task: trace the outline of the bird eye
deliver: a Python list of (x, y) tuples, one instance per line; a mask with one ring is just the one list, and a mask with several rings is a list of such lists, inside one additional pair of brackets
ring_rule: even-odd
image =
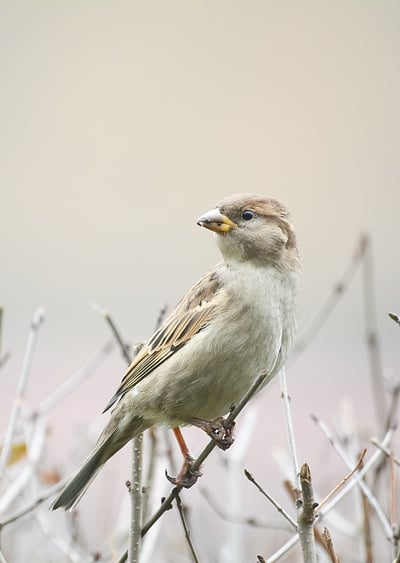
[(255, 215), (253, 211), (249, 210), (244, 210), (241, 216), (243, 220), (248, 221), (254, 218)]

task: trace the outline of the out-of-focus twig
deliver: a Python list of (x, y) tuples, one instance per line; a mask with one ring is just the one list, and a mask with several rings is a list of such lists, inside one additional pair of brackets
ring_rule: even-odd
[(295, 521), (275, 499), (261, 487), (250, 472), (246, 469), (244, 469), (244, 473), (248, 480), (255, 485), (258, 490), (270, 501), (277, 510), (289, 523), (293, 528), (293, 529), (297, 531), (298, 527)]
[(394, 455), (392, 451), (389, 460), (390, 482), (390, 521), (393, 531), (396, 529), (397, 523), (396, 496), (397, 486), (396, 478), (396, 474), (394, 460)]
[(308, 323), (295, 343), (294, 349), (291, 355), (290, 365), (294, 362), (297, 357), (306, 349), (314, 337), (325, 323), (333, 310), (353, 279), (364, 257), (366, 249), (367, 241), (362, 235), (357, 243), (357, 245), (350, 262), (346, 268), (342, 276), (332, 289), (331, 293), (312, 319)]
[(400, 381), (397, 382), (391, 385), (390, 394), (390, 403), (388, 411), (386, 416), (385, 423), (385, 431), (392, 427), (396, 426), (397, 422), (396, 418), (397, 416), (398, 407), (400, 396)]
[(373, 563), (373, 548), (371, 528), (371, 508), (369, 504), (366, 496), (362, 493), (361, 500), (362, 498), (363, 520), (363, 528), (364, 534), (363, 534), (365, 553), (365, 563)]
[[(381, 523), (387, 539), (392, 540), (393, 533), (389, 522), (378, 501), (364, 481), (361, 478), (361, 471), (354, 474), (355, 479), (374, 510), (378, 519)], [(348, 459), (347, 455), (340, 444), (339, 444), (323, 421), (322, 421), (312, 414), (312, 418), (320, 429), (323, 432), (339, 455), (350, 470), (352, 469), (352, 461)]]
[(41, 416), (51, 411), (81, 384), (92, 375), (114, 348), (115, 344), (114, 340), (110, 340), (105, 344), (80, 368), (74, 373), (51, 394), (41, 402), (33, 414), (35, 416)]
[(275, 563), (278, 561), (285, 555), (298, 543), (299, 539), (299, 535), (296, 532), (296, 534), (292, 536), (289, 540), (270, 556), (267, 558), (268, 563)]
[(1, 550), (0, 551), (0, 563), (7, 563), (7, 562)]
[(335, 551), (332, 538), (328, 528), (324, 527), (322, 534), (322, 537), (328, 553), (331, 561), (331, 563), (339, 563), (339, 560), (335, 552)]
[(298, 500), (297, 504), (298, 508), (298, 528), (299, 538), (303, 556), (304, 563), (317, 563), (317, 556), (313, 529), (315, 517), (315, 510), (318, 505), (315, 501), (312, 485), (310, 468), (306, 462), (300, 469), (300, 483), (302, 494), (302, 498)]
[(5, 511), (24, 488), (30, 481), (40, 461), (45, 442), (46, 424), (44, 418), (39, 418), (34, 421), (33, 427), (30, 430), (30, 434), (26, 440), (28, 447), (27, 462), (22, 470), (17, 477), (6, 489), (0, 500), (0, 515)]
[[(380, 443), (378, 441), (376, 438), (372, 438), (371, 437), (370, 442), (374, 445), (381, 451), (382, 451), (389, 459), (391, 455), (391, 451), (389, 448), (385, 447)], [(393, 461), (396, 465), (400, 466), (400, 461), (397, 457), (393, 457)]]
[(143, 488), (143, 520), (147, 520), (149, 509), (149, 502), (151, 495), (155, 474), (156, 464), (157, 450), (158, 440), (157, 429), (155, 425), (148, 430), (147, 434), (150, 439), (150, 450), (148, 458), (149, 460)]
[(193, 544), (190, 530), (186, 521), (184, 512), (184, 508), (182, 504), (181, 499), (179, 494), (177, 494), (176, 499), (176, 503), (181, 521), (184, 531), (186, 540), (194, 563), (199, 563), (199, 559)]
[(389, 317), (396, 323), (400, 326), (400, 319), (398, 315), (393, 313), (388, 313)]
[(9, 351), (6, 351), (3, 355), (2, 349), (2, 345), (3, 325), (4, 310), (3, 306), (0, 306), (0, 368), (5, 364), (8, 359), (9, 359), (10, 355)]
[(281, 398), (283, 399), (286, 431), (290, 457), (292, 466), (293, 480), (295, 490), (299, 491), (299, 468), (296, 449), (292, 417), (291, 415), (290, 400), (288, 393), (285, 369), (282, 368), (279, 375), (280, 379), (281, 393)]
[(363, 288), (364, 310), (367, 345), (368, 349), (371, 379), (377, 417), (377, 420), (383, 424), (386, 418), (386, 402), (381, 354), (378, 333), (376, 298), (374, 264), (371, 241), (368, 235), (364, 235), (365, 250), (363, 263)]
[(23, 364), (18, 382), (16, 394), (12, 408), (9, 423), (7, 428), (3, 445), (0, 457), (0, 479), (3, 473), (11, 450), (14, 433), (17, 425), (31, 368), (32, 360), (37, 338), (38, 331), (44, 320), (44, 309), (38, 308), (34, 313), (31, 325), (26, 349)]
[(47, 492), (42, 495), (38, 497), (27, 506), (20, 510), (10, 517), (0, 523), (0, 531), (7, 526), (25, 516), (36, 509), (40, 505), (61, 490), (69, 480), (66, 478), (50, 488)]

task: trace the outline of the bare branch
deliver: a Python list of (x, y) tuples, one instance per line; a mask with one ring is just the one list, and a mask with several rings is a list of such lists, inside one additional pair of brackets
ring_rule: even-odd
[(2, 345), (3, 325), (4, 310), (3, 306), (0, 306), (0, 368), (4, 365), (9, 358), (10, 357), (10, 353), (11, 352), (7, 351), (3, 354), (2, 349)]
[(397, 484), (396, 479), (396, 473), (394, 465), (394, 455), (392, 451), (389, 460), (390, 461), (389, 465), (390, 475), (390, 522), (393, 530), (395, 530), (397, 525), (396, 495)]
[(300, 335), (295, 344), (294, 350), (290, 357), (292, 358), (290, 365), (294, 362), (297, 357), (305, 350), (326, 321), (349, 286), (355, 275), (365, 254), (367, 243), (365, 237), (361, 236), (357, 244), (350, 262), (346, 268), (342, 276), (332, 289), (331, 293), (321, 307), (303, 330), (302, 334)]
[(283, 399), (286, 429), (290, 458), (292, 463), (293, 481), (294, 485), (297, 490), (299, 489), (299, 468), (296, 449), (292, 417), (291, 415), (290, 398), (288, 394), (285, 370), (286, 369), (282, 368), (279, 375), (280, 379), (281, 393), (281, 398)]
[(14, 433), (18, 422), (28, 380), (30, 372), (38, 331), (44, 320), (44, 309), (38, 308), (34, 313), (31, 325), (23, 363), (17, 387), (16, 395), (14, 401), (0, 457), (0, 477), (2, 476), (11, 450)]
[(371, 519), (371, 508), (369, 504), (366, 496), (362, 493), (361, 499), (362, 497), (363, 521), (364, 540), (365, 552), (365, 563), (373, 563), (373, 546), (372, 542)]
[[(323, 509), (319, 511), (321, 516), (325, 515), (331, 511), (359, 482), (378, 461), (381, 457), (383, 451), (377, 450), (369, 459), (363, 466), (355, 475), (357, 479), (355, 478), (347, 482), (345, 486), (340, 490), (332, 500), (327, 503)], [(393, 436), (394, 432), (391, 428), (385, 435), (381, 443), (382, 447), (386, 447), (390, 442)]]
[(300, 469), (300, 484), (302, 492), (302, 499), (298, 501), (298, 528), (299, 538), (302, 550), (304, 563), (317, 563), (317, 558), (314, 534), (313, 529), (315, 517), (315, 510), (318, 505), (314, 500), (314, 495), (312, 486), (311, 475), (309, 466), (305, 462)]
[(80, 385), (93, 374), (96, 369), (102, 364), (105, 359), (111, 352), (115, 346), (114, 340), (110, 340), (105, 344), (79, 369), (74, 373), (52, 393), (40, 403), (38, 407), (34, 412), (34, 416), (41, 416), (51, 411)]
[(61, 490), (69, 480), (66, 478), (55, 485), (48, 490), (45, 494), (38, 497), (34, 501), (24, 508), (20, 510), (6, 520), (0, 523), (0, 531), (7, 526), (25, 516), (36, 509), (40, 505)]
[(346, 483), (357, 471), (359, 471), (362, 466), (367, 450), (368, 449), (364, 448), (361, 453), (359, 458), (354, 468), (334, 487), (322, 501), (319, 505), (318, 512), (329, 502)]
[[(256, 528), (276, 529), (277, 530), (287, 531), (288, 529), (286, 526), (280, 525), (275, 522), (261, 522), (253, 517), (249, 517), (233, 516), (225, 512), (215, 501), (209, 492), (204, 487), (199, 487), (200, 492), (211, 508), (220, 518), (224, 520), (235, 524), (248, 526)], [(293, 519), (294, 524), (296, 524)]]
[(273, 505), (277, 510), (289, 523), (293, 528), (296, 532), (298, 529), (296, 522), (292, 518), (275, 499), (260, 486), (255, 479), (251, 473), (246, 469), (244, 469), (244, 473), (248, 480), (253, 483), (256, 487)]
[[(393, 533), (390, 525), (378, 501), (361, 477), (361, 471), (354, 474), (355, 479), (363, 492), (368, 499), (382, 525), (384, 531), (387, 538), (392, 541), (393, 537)], [(312, 418), (320, 429), (325, 435), (343, 460), (349, 469), (352, 469), (352, 462), (348, 458), (346, 453), (323, 422), (314, 415), (312, 415)]]
[(186, 520), (184, 512), (184, 508), (182, 504), (181, 499), (179, 494), (177, 494), (176, 499), (176, 503), (179, 513), (183, 528), (185, 533), (185, 537), (189, 547), (189, 550), (192, 556), (194, 563), (200, 563), (199, 559), (196, 552), (191, 538), (191, 534), (188, 526)]
[[(390, 458), (391, 454), (391, 450), (390, 449), (385, 447), (381, 444), (380, 444), (376, 438), (372, 438), (371, 437), (370, 442), (374, 445), (389, 458)], [(393, 461), (396, 465), (400, 466), (400, 461), (398, 458), (394, 457), (393, 456)]]
[(117, 327), (115, 322), (107, 310), (97, 305), (93, 305), (94, 310), (102, 315), (105, 320), (109, 326), (113, 335), (115, 339), (119, 345), (122, 356), (126, 360), (127, 364), (130, 364), (132, 359), (130, 353), (130, 349), (128, 344), (124, 341), (120, 332)]
[(332, 563), (339, 563), (339, 560), (335, 552), (331, 535), (327, 527), (326, 529), (326, 526), (323, 530), (322, 534), (322, 538), (326, 547), (326, 549), (329, 555), (331, 562)]
[(373, 394), (378, 421), (385, 421), (386, 405), (386, 401), (384, 385), (382, 361), (378, 335), (377, 313), (376, 300), (374, 261), (371, 243), (368, 235), (364, 235), (365, 243), (365, 251), (363, 263), (363, 291), (366, 334), (370, 366), (370, 372), (372, 383)]

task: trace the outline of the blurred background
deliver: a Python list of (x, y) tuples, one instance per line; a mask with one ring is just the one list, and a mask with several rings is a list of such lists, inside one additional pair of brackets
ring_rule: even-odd
[[(396, 0), (335, 2), (205, 1), (198, 2), (128, 1), (32, 2), (3, 0), (0, 5), (0, 123), (0, 233), (0, 302), (5, 308), (1, 340), (2, 351), (9, 349), (12, 355), (1, 371), (0, 424), (5, 430), (33, 312), (38, 305), (45, 307), (46, 320), (40, 332), (27, 391), (27, 402), (34, 406), (78, 369), (111, 336), (105, 322), (92, 306), (95, 302), (108, 309), (131, 344), (146, 339), (153, 330), (161, 305), (173, 305), (193, 282), (220, 258), (211, 235), (196, 226), (196, 218), (224, 196), (243, 191), (275, 196), (289, 207), (296, 226), (304, 270), (299, 301), (300, 331), (320, 308), (349, 263), (361, 233), (369, 233), (372, 242), (376, 280), (377, 319), (385, 377), (390, 381), (398, 375), (399, 328), (388, 317), (388, 311), (400, 312), (399, 225), (400, 191), (400, 4)], [(344, 405), (360, 432), (368, 436), (378, 427), (370, 383), (361, 276), (357, 274), (330, 318), (287, 373), (301, 462), (320, 463), (330, 447), (315, 448), (320, 436), (309, 416), (314, 411), (332, 422)], [(47, 455), (48, 466), (71, 469), (76, 464), (69, 459), (82, 430), (96, 420), (114, 392), (124, 372), (125, 363), (116, 349), (97, 373), (50, 414), (51, 433)], [(260, 444), (248, 450), (247, 466), (280, 482), (270, 450), (286, 443), (279, 388), (276, 384), (258, 400)], [(189, 430), (195, 449), (203, 438)], [(123, 496), (124, 467), (118, 495)]]

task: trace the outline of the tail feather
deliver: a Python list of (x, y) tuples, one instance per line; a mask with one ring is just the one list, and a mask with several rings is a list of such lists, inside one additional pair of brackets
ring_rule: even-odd
[(79, 501), (99, 471), (110, 456), (105, 455), (111, 436), (97, 447), (84, 462), (82, 466), (70, 479), (59, 495), (55, 500), (51, 506), (52, 511), (62, 507), (66, 510), (71, 510)]
[(108, 426), (99, 439), (98, 445), (84, 462), (80, 469), (70, 478), (66, 485), (50, 507), (53, 511), (62, 507), (66, 510), (72, 510), (79, 501), (106, 461), (111, 457), (131, 439), (140, 432), (151, 426), (141, 419), (135, 417), (134, 422), (123, 430), (119, 427), (115, 425), (109, 436), (103, 437), (109, 430)]

